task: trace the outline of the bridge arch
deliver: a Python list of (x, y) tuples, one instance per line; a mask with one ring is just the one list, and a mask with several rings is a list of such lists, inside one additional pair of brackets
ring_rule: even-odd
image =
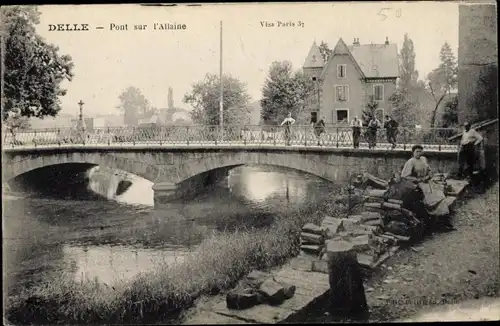
[(159, 178), (162, 182), (170, 182), (176, 184), (181, 183), (188, 179), (213, 171), (250, 164), (277, 166), (292, 169), (310, 174), (332, 182), (345, 181), (352, 171), (361, 172), (361, 169), (357, 169), (352, 167), (343, 166), (342, 160), (336, 160), (335, 164), (325, 156), (322, 160), (315, 155), (312, 156), (305, 153), (287, 152), (270, 152), (260, 151), (246, 152), (242, 151), (238, 152), (230, 152), (218, 153), (194, 159), (189, 159), (168, 169), (165, 170), (165, 175)]
[(3, 163), (3, 171), (2, 182), (7, 182), (18, 176), (36, 169), (51, 166), (74, 163), (85, 164), (108, 167), (108, 168), (122, 170), (136, 175), (153, 182), (155, 181), (160, 173), (158, 167), (147, 163), (143, 161), (120, 156), (115, 154), (105, 153), (81, 153), (77, 152), (69, 153), (64, 153), (56, 152), (49, 155), (24, 155), (10, 160), (7, 158)]

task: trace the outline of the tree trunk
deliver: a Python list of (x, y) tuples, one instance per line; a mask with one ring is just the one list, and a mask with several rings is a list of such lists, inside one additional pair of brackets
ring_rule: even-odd
[(448, 93), (444, 93), (439, 99), (436, 103), (436, 105), (433, 111), (432, 117), (431, 120), (431, 128), (434, 128), (435, 124), (435, 123), (437, 112), (438, 109), (440, 104), (446, 95)]
[(357, 258), (353, 245), (344, 241), (332, 240), (327, 243), (327, 250), (330, 290), (330, 312), (337, 317), (346, 317), (364, 319), (368, 317), (369, 311), (364, 290), (360, 267)]

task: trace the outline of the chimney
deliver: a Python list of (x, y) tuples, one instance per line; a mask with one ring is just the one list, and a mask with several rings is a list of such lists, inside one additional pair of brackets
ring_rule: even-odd
[(354, 45), (359, 45), (359, 38), (354, 38), (353, 46)]
[(387, 35), (386, 38), (385, 45), (389, 45), (389, 41)]

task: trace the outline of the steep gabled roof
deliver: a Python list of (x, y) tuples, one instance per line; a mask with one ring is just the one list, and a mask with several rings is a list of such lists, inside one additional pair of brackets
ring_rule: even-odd
[(318, 46), (317, 45), (314, 41), (304, 63), (303, 68), (323, 68), (324, 64), (324, 61)]
[(367, 78), (378, 78), (398, 77), (399, 75), (398, 53), (396, 44), (367, 44), (365, 45), (353, 45), (349, 46), (349, 50), (356, 61)]
[(323, 69), (322, 73), (320, 78), (323, 79), (325, 74), (328, 69), (328, 67), (331, 62), (336, 55), (348, 55), (357, 69), (360, 73), (363, 78), (365, 77), (364, 73), (351, 53), (348, 46), (345, 43), (342, 38), (340, 38), (335, 47), (333, 51), (333, 54), (329, 57), (327, 62)]

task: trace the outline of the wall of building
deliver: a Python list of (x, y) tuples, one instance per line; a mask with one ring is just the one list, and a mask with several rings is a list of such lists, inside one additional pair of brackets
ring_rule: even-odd
[[(321, 115), (326, 117), (327, 123), (336, 123), (334, 118), (335, 116), (336, 109), (349, 109), (349, 120), (356, 115), (360, 117), (364, 106), (365, 90), (360, 72), (356, 68), (350, 57), (347, 55), (336, 55), (329, 64), (323, 78), (321, 97)], [(337, 102), (335, 88), (336, 85), (345, 85), (349, 86), (349, 94), (348, 101)], [(337, 78), (337, 65), (344, 64), (346, 65), (346, 78)]]
[(498, 100), (497, 96), (498, 88), (498, 58), (496, 5), (459, 5), (459, 39), (458, 62), (458, 112), (459, 124), (466, 121), (475, 122), (498, 117)]
[(389, 100), (396, 90), (396, 80), (387, 80), (382, 79), (378, 80), (369, 80), (366, 84), (364, 88), (367, 96), (365, 102), (366, 103), (369, 101), (370, 97), (374, 95), (374, 85), (383, 85), (383, 100), (377, 101), (378, 105), (378, 109), (383, 109), (383, 115), (392, 113), (392, 104)]

